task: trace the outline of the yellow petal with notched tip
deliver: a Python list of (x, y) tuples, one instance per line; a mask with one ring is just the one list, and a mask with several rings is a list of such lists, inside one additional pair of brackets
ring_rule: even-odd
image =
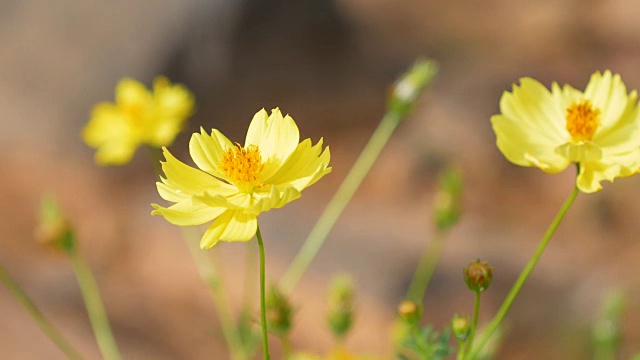
[(193, 203), (190, 198), (177, 203), (167, 208), (154, 204), (151, 205), (156, 209), (151, 214), (163, 216), (166, 220), (175, 225), (184, 226), (200, 225), (213, 220), (225, 211), (225, 208), (220, 208), (210, 207), (203, 204)]
[(190, 154), (196, 165), (204, 171), (217, 177), (228, 181), (227, 177), (219, 169), (219, 165), (225, 152), (233, 146), (232, 142), (225, 136), (217, 130), (213, 128), (211, 135), (207, 135), (202, 127), (201, 132), (193, 134), (189, 143), (189, 148)]
[(264, 108), (255, 115), (249, 127), (245, 142), (245, 147), (252, 145), (256, 145), (260, 150), (262, 158), (271, 162), (274, 166), (272, 169), (265, 169), (265, 179), (270, 176), (270, 171), (278, 168), (296, 148), (299, 141), (299, 130), (293, 119), (289, 116), (283, 117), (279, 109), (277, 108), (272, 110), (271, 115), (267, 118)]
[(227, 210), (214, 221), (206, 231), (200, 243), (201, 248), (210, 248), (219, 241), (246, 241), (251, 240), (256, 233), (257, 229), (257, 219), (255, 215), (248, 215), (243, 213), (242, 210)]
[(181, 192), (193, 195), (200, 194), (208, 190), (214, 190), (225, 194), (229, 194), (235, 191), (231, 185), (227, 184), (204, 172), (191, 167), (178, 160), (164, 147), (163, 151), (166, 161), (162, 163), (162, 169), (166, 176), (166, 184)]

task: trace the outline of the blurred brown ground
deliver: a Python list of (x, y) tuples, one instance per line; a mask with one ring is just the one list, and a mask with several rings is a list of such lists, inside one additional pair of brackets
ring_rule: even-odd
[[(431, 237), (430, 208), (439, 169), (454, 161), (465, 171), (464, 216), (452, 233), (425, 302), (427, 320), (442, 328), (454, 312), (471, 312), (472, 298), (461, 278), (461, 267), (479, 257), (495, 266), (495, 281), (484, 299), (481, 319), (489, 320), (572, 187), (572, 170), (554, 176), (509, 164), (496, 149), (488, 118), (497, 112), (500, 95), (522, 76), (533, 76), (547, 85), (553, 80), (583, 89), (592, 71), (610, 69), (621, 74), (629, 89), (640, 88), (640, 9), (634, 0), (492, 1), (360, 0), (312, 1), (189, 1), (4, 0), (0, 4), (0, 161), (4, 175), (0, 180), (0, 260), (73, 343), (90, 358), (100, 358), (73, 274), (66, 259), (38, 247), (33, 237), (37, 204), (44, 191), (53, 191), (76, 226), (83, 248), (96, 274), (117, 340), (126, 359), (223, 359), (227, 357), (210, 299), (199, 279), (179, 229), (150, 214), (150, 203), (159, 201), (147, 152), (139, 151), (132, 165), (116, 168), (96, 168), (91, 153), (78, 136), (95, 102), (112, 99), (116, 80), (127, 75), (149, 83), (157, 73), (186, 84), (196, 93), (198, 112), (171, 150), (185, 160), (189, 134), (201, 126), (218, 128), (240, 141), (252, 115), (259, 109), (278, 106), (297, 120), (303, 137), (322, 138), (331, 146), (333, 173), (305, 192), (303, 199), (260, 217), (267, 247), (268, 277), (276, 281), (282, 274), (381, 117), (388, 85), (420, 55), (440, 61), (441, 73), (412, 116), (400, 127), (292, 297), (298, 310), (292, 338), (296, 348), (325, 353), (332, 344), (324, 319), (327, 284), (334, 274), (345, 271), (354, 275), (358, 289), (358, 319), (346, 345), (360, 353), (389, 354), (388, 329), (419, 257)], [(590, 357), (588, 326), (596, 317), (603, 298), (612, 287), (629, 290), (622, 359), (640, 350), (639, 262), (640, 256), (640, 180), (636, 177), (605, 184), (603, 192), (579, 197), (508, 317), (509, 333), (498, 359), (561, 359)], [(63, 357), (4, 289), (0, 289), (0, 359), (58, 359)], [(222, 244), (212, 251), (221, 261), (235, 309), (242, 302), (243, 261), (248, 244)]]

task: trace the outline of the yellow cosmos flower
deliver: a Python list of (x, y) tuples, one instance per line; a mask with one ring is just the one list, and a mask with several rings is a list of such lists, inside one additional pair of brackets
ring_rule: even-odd
[(152, 203), (155, 209), (151, 214), (164, 216), (170, 223), (181, 226), (198, 225), (213, 221), (201, 240), (201, 248), (210, 248), (219, 241), (248, 241), (256, 234), (258, 215), (273, 208), (279, 208), (301, 196), (301, 191), (314, 183), (331, 171), (329, 147), (322, 149), (323, 139), (314, 146), (309, 138), (299, 143), (299, 131), (293, 119), (288, 115), (284, 117), (276, 107), (269, 116), (264, 109), (255, 114), (248, 130), (244, 146), (232, 143), (220, 131), (213, 129), (210, 135), (203, 130), (192, 135), (189, 146), (191, 157), (200, 170), (190, 167), (176, 159), (167, 149), (163, 148), (166, 161), (161, 164), (166, 177), (156, 184), (161, 198), (176, 204), (166, 208)]
[(185, 120), (194, 112), (194, 97), (184, 85), (172, 85), (167, 78), (160, 76), (155, 79), (152, 93), (144, 85), (132, 79), (124, 78), (118, 83), (115, 93), (115, 103), (101, 102), (93, 108), (91, 119), (83, 130), (82, 137), (86, 144), (97, 149), (95, 159), (98, 164), (105, 165), (120, 165), (128, 163), (139, 146), (143, 144), (159, 147), (171, 144), (176, 136), (182, 130)]
[(628, 92), (619, 75), (606, 71), (602, 74), (598, 72), (593, 74), (584, 92), (575, 89), (568, 85), (561, 87), (554, 82), (551, 91), (532, 78), (521, 78), (519, 86), (514, 85), (512, 93), (504, 92), (500, 102), (501, 114), (492, 116), (491, 120), (497, 139), (497, 146), (508, 160), (520, 166), (535, 166), (548, 173), (558, 173), (574, 162), (579, 169), (575, 185), (583, 192), (588, 193), (599, 191), (603, 180), (613, 181), (617, 177), (625, 177), (638, 172), (640, 165), (640, 120), (638, 116), (637, 91)]

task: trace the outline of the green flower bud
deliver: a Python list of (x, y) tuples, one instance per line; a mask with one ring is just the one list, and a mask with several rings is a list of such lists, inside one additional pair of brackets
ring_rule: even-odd
[(416, 100), (423, 90), (431, 84), (438, 71), (438, 66), (436, 62), (429, 60), (418, 60), (409, 71), (406, 72), (394, 85), (388, 101), (388, 111), (395, 113), (399, 118), (403, 118), (407, 116), (411, 110)]
[(266, 295), (265, 304), (267, 321), (269, 330), (279, 336), (287, 335), (292, 326), (293, 310), (291, 305), (287, 297), (273, 284)]
[[(624, 316), (626, 305), (626, 299), (624, 293), (620, 290), (612, 290), (607, 296), (601, 309), (599, 318), (595, 323), (592, 329), (592, 334), (595, 353), (600, 355), (605, 354), (610, 354), (612, 358), (619, 347), (622, 340), (621, 332), (621, 323)], [(605, 356), (601, 356), (598, 358), (605, 358)]]
[(454, 167), (450, 167), (441, 175), (439, 185), (439, 190), (436, 194), (434, 209), (434, 221), (437, 228), (441, 230), (444, 230), (449, 228), (456, 224), (460, 216), (460, 200), (462, 189), (462, 180), (460, 170)]
[(486, 290), (489, 286), (492, 280), (493, 272), (493, 268), (487, 264), (489, 262), (482, 262), (479, 260), (471, 262), (463, 271), (465, 281), (467, 285), (472, 291), (477, 292), (482, 292)]
[(455, 314), (451, 321), (451, 327), (454, 334), (456, 338), (460, 341), (466, 341), (469, 335), (471, 328), (471, 322), (469, 317)]
[(398, 313), (401, 318), (407, 322), (413, 324), (417, 324), (421, 317), (421, 310), (419, 305), (412, 301), (408, 300), (405, 300), (399, 304), (398, 309)]
[(330, 287), (328, 306), (328, 321), (330, 329), (337, 338), (341, 338), (345, 336), (352, 326), (354, 311), (354, 302), (355, 296), (353, 282), (350, 276), (344, 275), (335, 277)]
[(43, 244), (66, 252), (72, 252), (75, 248), (75, 238), (70, 225), (62, 213), (55, 199), (51, 195), (47, 195), (42, 198), (39, 216), (39, 221), (35, 231), (35, 236), (38, 241)]

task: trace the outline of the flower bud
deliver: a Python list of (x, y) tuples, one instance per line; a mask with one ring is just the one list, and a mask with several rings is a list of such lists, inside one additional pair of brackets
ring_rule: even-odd
[(388, 101), (388, 111), (395, 113), (399, 118), (403, 118), (407, 116), (411, 110), (416, 100), (423, 90), (431, 84), (438, 71), (438, 66), (436, 62), (429, 60), (418, 60), (411, 69), (406, 72), (394, 85)]
[(621, 323), (624, 316), (626, 305), (626, 299), (623, 293), (619, 290), (614, 289), (607, 295), (600, 311), (600, 315), (592, 329), (592, 336), (594, 347), (598, 353), (610, 354), (614, 354), (619, 347), (622, 339)]
[(42, 198), (38, 224), (35, 231), (35, 236), (38, 241), (43, 244), (67, 252), (75, 250), (75, 240), (73, 232), (68, 222), (64, 217), (55, 199), (52, 196), (48, 195)]
[(456, 338), (460, 341), (466, 341), (469, 335), (471, 328), (471, 322), (469, 317), (455, 314), (451, 321), (451, 327), (454, 334)]
[(279, 336), (286, 335), (290, 330), (292, 325), (293, 309), (287, 297), (273, 284), (267, 293), (265, 302), (267, 322), (270, 331)]
[(477, 292), (482, 292), (486, 290), (489, 286), (492, 280), (493, 272), (493, 268), (487, 264), (489, 262), (482, 262), (479, 260), (471, 262), (463, 271), (465, 281), (467, 285), (472, 291)]
[(457, 223), (460, 216), (460, 200), (462, 188), (462, 180), (460, 170), (454, 167), (448, 167), (440, 177), (439, 188), (435, 198), (434, 209), (434, 220), (436, 227), (440, 230), (448, 229)]
[(330, 329), (337, 338), (341, 338), (345, 336), (352, 326), (354, 311), (354, 298), (355, 298), (353, 282), (349, 276), (345, 275), (342, 275), (335, 278), (332, 282), (330, 288), (328, 304), (328, 321)]
[(416, 324), (419, 322), (421, 315), (421, 310), (418, 304), (409, 300), (405, 300), (399, 304), (398, 309), (398, 313), (400, 317), (404, 320), (409, 323)]

